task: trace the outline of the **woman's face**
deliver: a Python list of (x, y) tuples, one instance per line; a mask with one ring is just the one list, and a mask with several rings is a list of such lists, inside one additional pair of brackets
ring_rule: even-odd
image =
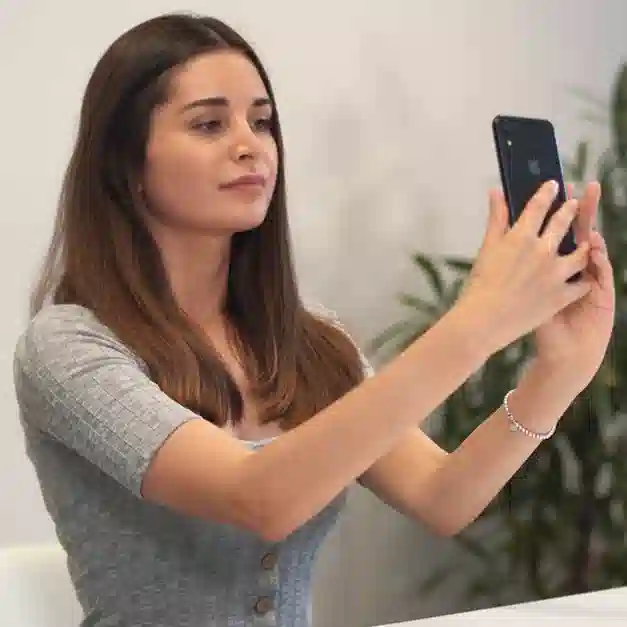
[(203, 54), (191, 60), (174, 75), (167, 103), (156, 108), (152, 115), (142, 185), (146, 203), (145, 212), (149, 225), (189, 233), (212, 235), (227, 235), (255, 228), (263, 222), (275, 187), (278, 164), (277, 145), (270, 131), (270, 123), (273, 112), (266, 89), (254, 65), (241, 53), (234, 51), (220, 51)]

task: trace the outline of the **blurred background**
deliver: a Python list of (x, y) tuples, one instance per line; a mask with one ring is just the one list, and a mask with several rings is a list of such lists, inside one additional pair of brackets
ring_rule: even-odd
[[(12, 385), (12, 358), (15, 341), (26, 321), (26, 296), (50, 235), (61, 178), (73, 142), (83, 90), (95, 63), (112, 41), (134, 24), (164, 12), (186, 10), (212, 14), (229, 22), (255, 45), (274, 83), (287, 146), (288, 189), (297, 268), (305, 294), (337, 312), (362, 348), (406, 314), (399, 292), (427, 298), (438, 285), (427, 259), (443, 256), (471, 259), (481, 240), (487, 216), (487, 189), (499, 182), (489, 123), (500, 112), (552, 119), (570, 179), (612, 170), (607, 180), (618, 189), (608, 210), (621, 206), (621, 162), (612, 99), (623, 62), (627, 61), (627, 4), (622, 0), (465, 0), (356, 0), (304, 2), (227, 0), (172, 2), (162, 0), (92, 3), (75, 0), (0, 0), (0, 74), (4, 80), (0, 104), (0, 228), (5, 235), (0, 260), (4, 289), (0, 349), (0, 494), (5, 507), (0, 522), (0, 547), (54, 540), (54, 535), (24, 450)], [(468, 546), (434, 537), (378, 502), (363, 489), (352, 490), (347, 511), (323, 549), (318, 565), (315, 593), (315, 627), (361, 627), (457, 611), (500, 602), (485, 592), (498, 583), (491, 560), (488, 570)], [(506, 601), (566, 590), (550, 583), (542, 589), (528, 585), (534, 568), (517, 565), (503, 571), (513, 582)], [(624, 510), (608, 502), (609, 532), (585, 535), (586, 548), (613, 541), (624, 550)], [(608, 564), (589, 586), (627, 584), (627, 574)], [(504, 548), (512, 537), (506, 519), (497, 515), (487, 520), (488, 538), (505, 528)], [(445, 565), (453, 565), (456, 577), (442, 576), (440, 585), (424, 588), (424, 582)], [(441, 442), (452, 446), (461, 432), (434, 425)], [(594, 567), (590, 559), (568, 562), (568, 546), (560, 570)], [(498, 390), (506, 383), (497, 371), (483, 381)], [(589, 464), (605, 465), (618, 449), (610, 449)], [(532, 538), (540, 538), (545, 527), (529, 527)], [(554, 526), (545, 532), (548, 540), (565, 529)], [(610, 372), (603, 385), (609, 390), (618, 375)], [(464, 593), (473, 582), (478, 593), (471, 598)], [(375, 365), (390, 357), (372, 353)], [(616, 419), (620, 407), (605, 408)], [(577, 475), (577, 455), (569, 468)], [(534, 550), (542, 552), (542, 542), (534, 541)], [(558, 495), (567, 481), (554, 487)]]

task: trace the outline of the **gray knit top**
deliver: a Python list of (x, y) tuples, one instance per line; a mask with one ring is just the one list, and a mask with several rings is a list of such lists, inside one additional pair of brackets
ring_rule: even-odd
[[(28, 456), (34, 466), (46, 506), (68, 558), (68, 568), (84, 613), (83, 627), (251, 627), (256, 626), (309, 627), (311, 623), (310, 588), (313, 562), (319, 545), (335, 521), (345, 500), (345, 492), (307, 523), (280, 543), (269, 543), (251, 533), (226, 525), (184, 516), (144, 500), (140, 493), (141, 480), (153, 455), (172, 432), (195, 415), (169, 397), (148, 377), (146, 365), (88, 310), (77, 305), (50, 305), (37, 314), (18, 339), (14, 362), (15, 386)], [(267, 441), (245, 442), (253, 449)]]

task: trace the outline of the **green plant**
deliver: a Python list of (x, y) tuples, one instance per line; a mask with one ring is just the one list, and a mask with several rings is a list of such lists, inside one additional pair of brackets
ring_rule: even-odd
[[(613, 88), (610, 116), (612, 145), (595, 166), (603, 191), (599, 214), (599, 228), (604, 232), (615, 271), (617, 310), (613, 339), (607, 357), (589, 387), (574, 401), (553, 438), (544, 442), (483, 513), (479, 520), (455, 538), (476, 560), (477, 567), (467, 586), (469, 601), (510, 602), (512, 598), (537, 599), (627, 585), (627, 332), (627, 63), (621, 67)], [(531, 353), (530, 338), (524, 338), (496, 354), (439, 407), (434, 438), (448, 450), (452, 450), (502, 403), (504, 395), (516, 382)], [(472, 259), (428, 256), (418, 253), (411, 259), (428, 283), (431, 298), (402, 293), (399, 302), (409, 310), (409, 315), (380, 334), (371, 344), (372, 352), (399, 353), (438, 320), (455, 302), (471, 268)], [(588, 144), (581, 142), (573, 159), (565, 164), (566, 178), (582, 182), (590, 169)], [(460, 572), (457, 565), (446, 565), (425, 583), (425, 590), (431, 590)], [(477, 535), (476, 530), (487, 523), (491, 533)]]

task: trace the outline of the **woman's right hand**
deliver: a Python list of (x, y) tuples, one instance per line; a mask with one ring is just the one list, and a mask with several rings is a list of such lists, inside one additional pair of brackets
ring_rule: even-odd
[(591, 290), (590, 281), (584, 278), (571, 282), (566, 279), (584, 270), (588, 263), (588, 246), (586, 242), (580, 243), (575, 251), (563, 256), (558, 253), (558, 247), (578, 213), (577, 199), (569, 199), (551, 217), (541, 235), (539, 233), (557, 193), (557, 184), (547, 181), (533, 196), (514, 225), (510, 229), (507, 204), (501, 192), (493, 191), (490, 196), (490, 216), (483, 242), (465, 286), (455, 307), (465, 318), (470, 315), (477, 324), (473, 324), (484, 336), (490, 355), (529, 333), (567, 306), (581, 298)]

